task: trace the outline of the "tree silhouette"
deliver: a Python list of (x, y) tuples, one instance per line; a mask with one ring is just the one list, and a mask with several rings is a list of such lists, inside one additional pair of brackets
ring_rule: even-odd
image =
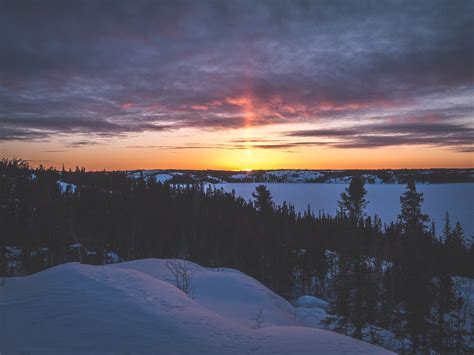
[(256, 192), (252, 193), (252, 197), (255, 199), (254, 203), (257, 210), (263, 212), (268, 211), (273, 209), (273, 202), (272, 197), (270, 192), (265, 185), (260, 185), (256, 187)]
[(368, 202), (365, 198), (367, 192), (364, 186), (365, 182), (362, 176), (356, 175), (352, 177), (349, 187), (341, 194), (341, 198), (338, 204), (339, 208), (344, 215), (350, 219), (354, 221), (358, 221), (364, 214), (364, 210)]
[(425, 224), (429, 219), (428, 215), (422, 213), (421, 206), (424, 200), (423, 193), (417, 193), (416, 186), (414, 180), (410, 180), (407, 184), (405, 191), (400, 198), (401, 207), (401, 211), (398, 217), (401, 225), (405, 230), (412, 228), (418, 228), (425, 229)]

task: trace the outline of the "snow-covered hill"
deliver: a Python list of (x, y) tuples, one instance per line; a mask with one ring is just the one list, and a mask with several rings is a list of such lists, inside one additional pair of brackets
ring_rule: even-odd
[(0, 289), (0, 352), (22, 351), (27, 352), (118, 352), (191, 353), (211, 353), (218, 354), (241, 353), (274, 353), (341, 354), (346, 353), (381, 354), (390, 352), (381, 348), (330, 331), (300, 326), (294, 307), (252, 278), (235, 270), (225, 269), (207, 269), (191, 263), (186, 264), (188, 274), (192, 275), (189, 296), (176, 287), (174, 276), (165, 260), (147, 259), (104, 266), (94, 266), (72, 263), (61, 265), (27, 277), (11, 278)]

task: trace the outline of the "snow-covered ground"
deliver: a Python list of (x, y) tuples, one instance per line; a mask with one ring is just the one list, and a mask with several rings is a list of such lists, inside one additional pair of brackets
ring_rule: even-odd
[(165, 181), (171, 180), (174, 176), (175, 175), (168, 174), (164, 173), (166, 174), (156, 174), (155, 177), (156, 181), (162, 183), (167, 182)]
[(75, 353), (130, 352), (227, 354), (231, 353), (328, 354), (385, 354), (387, 350), (333, 332), (304, 326), (293, 306), (249, 276), (232, 269), (208, 269), (192, 263), (187, 264), (192, 286), (188, 295), (175, 286), (175, 279), (165, 260), (155, 259), (147, 259), (104, 266), (93, 266), (74, 263), (64, 264), (27, 277), (10, 278), (0, 289), (0, 352), (40, 352)]
[(76, 185), (60, 181), (57, 181), (57, 184), (61, 192), (61, 193), (65, 193), (69, 192), (73, 194), (76, 192), (77, 188), (77, 186)]
[[(459, 183), (457, 184), (417, 184), (417, 191), (424, 193), (423, 211), (428, 214), (436, 224), (437, 231), (440, 232), (444, 223), (445, 212), (449, 212), (452, 224), (459, 220), (467, 237), (474, 235), (474, 183)], [(291, 183), (290, 183), (266, 183), (276, 203), (280, 204), (285, 201), (294, 205), (297, 211), (304, 212), (309, 204), (316, 215), (320, 210), (334, 215), (337, 209), (337, 202), (342, 192), (347, 188), (348, 184)], [(400, 211), (400, 196), (405, 190), (405, 185), (399, 184), (367, 184), (366, 188), (368, 192), (367, 198), (369, 202), (367, 209), (368, 215), (378, 214), (382, 221), (388, 223), (395, 220)], [(260, 183), (227, 183), (214, 185), (218, 188), (222, 188), (228, 192), (235, 190), (236, 194), (241, 196), (247, 200), (252, 198), (252, 194)]]

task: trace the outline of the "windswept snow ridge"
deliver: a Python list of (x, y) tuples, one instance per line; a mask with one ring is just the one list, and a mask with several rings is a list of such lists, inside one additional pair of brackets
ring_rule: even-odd
[[(8, 279), (5, 286), (0, 287), (0, 352), (131, 352), (230, 354), (234, 353), (329, 354), (385, 354), (387, 350), (330, 331), (300, 326), (295, 315), (295, 309), (286, 301), (247, 275), (231, 269), (208, 269), (192, 263), (187, 264), (193, 285), (193, 298), (175, 286), (174, 276), (165, 260), (155, 259), (142, 260), (105, 266), (94, 266), (72, 263), (61, 265), (27, 277)], [(259, 311), (264, 319), (259, 329), (255, 329), (255, 316)]]

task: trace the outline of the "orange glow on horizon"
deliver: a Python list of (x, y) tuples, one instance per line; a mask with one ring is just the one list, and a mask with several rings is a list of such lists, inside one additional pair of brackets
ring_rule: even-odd
[[(89, 170), (127, 170), (148, 169), (237, 170), (294, 169), (376, 169), (425, 168), (474, 168), (474, 153), (455, 153), (449, 149), (433, 148), (422, 149), (418, 146), (393, 147), (373, 149), (339, 149), (320, 147), (307, 147), (296, 150), (264, 149), (252, 147), (252, 143), (247, 143), (241, 149), (217, 149), (213, 148), (172, 150), (156, 148), (130, 148), (123, 144), (95, 145), (67, 150), (53, 150), (45, 143), (21, 142), (21, 144), (0, 144), (0, 156), (5, 157), (18, 157), (30, 161), (33, 166), (43, 165), (48, 167), (53, 166), (60, 169), (64, 163), (66, 169), (82, 166)], [(248, 128), (247, 132), (239, 132), (250, 137), (253, 128)]]
[[(168, 132), (145, 132), (131, 136), (103, 138), (95, 140), (87, 136), (80, 137), (59, 136), (50, 141), (14, 141), (0, 143), (0, 157), (16, 157), (31, 161), (32, 166), (53, 166), (60, 169), (64, 163), (66, 169), (82, 166), (89, 170), (185, 169), (200, 170), (235, 170), (298, 169), (389, 169), (412, 168), (474, 168), (474, 152), (458, 152), (448, 147), (412, 146), (394, 146), (374, 148), (342, 149), (322, 145), (318, 146), (272, 147), (272, 144), (278, 145), (279, 139), (290, 129), (287, 125), (267, 126), (252, 125), (254, 118), (259, 115), (259, 108), (247, 97), (235, 99), (234, 103), (239, 103), (248, 120), (245, 128), (210, 131), (195, 129), (186, 129)], [(91, 144), (80, 145), (72, 148), (69, 143), (74, 140), (90, 140)], [(309, 129), (312, 126), (292, 125), (290, 130)]]
[(419, 169), (442, 168), (474, 168), (472, 160), (468, 163), (464, 160), (451, 160), (447, 162), (441, 162), (431, 159), (427, 162), (422, 159), (406, 163), (390, 159), (368, 159), (361, 163), (340, 159), (321, 159), (321, 161), (307, 161), (299, 157), (292, 159), (287, 158), (280, 161), (269, 160), (264, 162), (260, 159), (246, 159), (238, 158), (232, 161), (226, 161), (225, 157), (215, 157), (211, 163), (206, 158), (197, 156), (193, 154), (187, 154), (194, 158), (174, 160), (167, 157), (159, 158), (147, 155), (142, 158), (124, 157), (112, 157), (103, 160), (95, 158), (92, 154), (85, 154), (79, 157), (66, 157), (53, 160), (34, 159), (38, 157), (32, 154), (23, 156), (13, 155), (1, 157), (19, 157), (29, 161), (34, 168), (42, 165), (47, 167), (51, 166), (60, 169), (64, 163), (65, 169), (73, 169), (77, 166), (84, 167), (90, 171), (113, 170), (167, 169), (174, 170), (218, 170), (241, 171), (293, 169), (336, 170), (366, 170), (389, 169)]

